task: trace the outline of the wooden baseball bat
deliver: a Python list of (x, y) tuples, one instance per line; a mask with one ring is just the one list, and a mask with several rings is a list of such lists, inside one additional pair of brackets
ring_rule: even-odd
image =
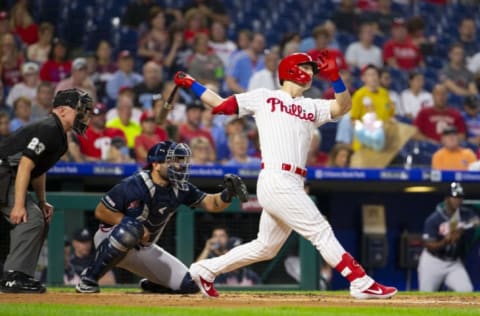
[(179, 86), (175, 85), (174, 89), (172, 91), (169, 95), (162, 107), (157, 117), (157, 124), (163, 124), (169, 112), (172, 108), (173, 106), (173, 100), (177, 92)]

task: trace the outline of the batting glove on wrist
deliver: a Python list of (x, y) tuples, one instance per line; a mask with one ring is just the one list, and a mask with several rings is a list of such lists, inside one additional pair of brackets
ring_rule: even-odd
[(336, 57), (331, 54), (329, 54), (328, 50), (322, 50), (320, 53), (319, 59), (317, 63), (319, 70), (319, 75), (323, 77), (327, 78), (332, 82), (334, 82), (340, 79), (339, 70), (339, 68), (336, 62), (335, 58)]
[(176, 85), (184, 88), (191, 88), (191, 87), (196, 80), (192, 77), (184, 72), (180, 71), (179, 71), (175, 74), (174, 79), (174, 81)]

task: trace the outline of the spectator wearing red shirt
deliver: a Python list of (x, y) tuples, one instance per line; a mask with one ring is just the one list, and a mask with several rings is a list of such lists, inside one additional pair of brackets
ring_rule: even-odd
[(192, 45), (193, 41), (196, 34), (201, 33), (208, 35), (209, 31), (206, 17), (200, 9), (194, 8), (190, 8), (185, 14), (185, 23), (186, 27), (184, 31), (184, 37), (187, 44)]
[(159, 142), (169, 139), (165, 130), (161, 128), (156, 126), (154, 116), (152, 111), (146, 111), (141, 114), (140, 121), (142, 129), (142, 134), (136, 137), (135, 140), (134, 148), (136, 156), (136, 161), (140, 163), (146, 163), (146, 159), (148, 154), (148, 150)]
[(109, 149), (113, 138), (119, 138), (126, 139), (124, 132), (117, 128), (106, 128), (106, 118), (107, 106), (101, 103), (97, 103), (93, 111), (93, 115), (85, 134), (77, 137), (69, 141), (69, 151), (75, 162), (94, 161), (106, 160), (107, 158)]
[(383, 49), (383, 57), (386, 64), (391, 67), (402, 70), (409, 71), (414, 70), (415, 68), (424, 66), (422, 54), (419, 49), (409, 38), (405, 20), (402, 18), (395, 18), (392, 25), (392, 38), (385, 43)]
[(27, 8), (28, 2), (26, 1), (18, 1), (13, 7), (11, 11), (11, 22), (12, 30), (17, 34), (24, 44), (29, 45), (38, 42), (38, 25), (34, 23), (33, 19)]
[(211, 133), (207, 130), (201, 127), (202, 119), (202, 112), (206, 109), (199, 99), (192, 101), (192, 103), (187, 105), (186, 112), (186, 122), (179, 126), (179, 142), (183, 142), (189, 144), (191, 140), (195, 137), (203, 136), (207, 138), (212, 146), (212, 148), (215, 148), (215, 144)]
[(52, 49), (50, 51), (49, 57), (47, 61), (42, 65), (40, 72), (40, 77), (42, 81), (47, 81), (55, 84), (68, 77), (71, 73), (71, 61), (67, 59), (68, 54), (67, 45), (61, 40), (56, 37), (53, 41)]
[(17, 83), (21, 82), (21, 66), (24, 60), (22, 55), (19, 51), (14, 37), (13, 35), (7, 33), (2, 36), (1, 41), (1, 52), (0, 50), (1, 59), (0, 63), (1, 63), (0, 69), (2, 82), (7, 91)]
[(447, 106), (447, 98), (448, 94), (447, 89), (443, 84), (436, 84), (432, 93), (434, 103), (433, 107), (426, 107), (420, 110), (413, 124), (418, 128), (418, 132), (416, 136), (417, 140), (427, 141), (435, 144), (439, 144), (441, 139), (442, 133), (445, 128), (451, 126), (455, 126), (460, 134), (462, 139), (465, 139), (466, 128), (464, 120), (460, 112), (454, 108)]
[[(317, 26), (313, 31), (313, 36), (315, 40), (315, 48), (307, 52), (312, 58), (315, 62), (319, 59), (321, 51), (327, 50), (330, 56), (334, 56), (337, 64), (340, 70), (349, 70), (348, 65), (342, 52), (336, 49), (328, 48), (328, 44), (330, 43), (331, 39), (331, 34), (325, 27), (321, 26)], [(322, 77), (322, 79), (329, 80), (326, 78)]]

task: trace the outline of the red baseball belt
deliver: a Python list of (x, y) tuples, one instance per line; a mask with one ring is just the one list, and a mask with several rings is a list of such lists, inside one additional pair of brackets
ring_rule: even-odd
[[(286, 163), (282, 163), (280, 169), (286, 171), (292, 172), (299, 175), (303, 177), (306, 177), (307, 173), (307, 170), (303, 168), (298, 167), (294, 167), (293, 165)], [(265, 165), (262, 161), (261, 165), (261, 169), (265, 169)]]

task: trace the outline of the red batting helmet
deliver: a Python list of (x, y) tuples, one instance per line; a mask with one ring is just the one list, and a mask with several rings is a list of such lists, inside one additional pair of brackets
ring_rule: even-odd
[(312, 80), (312, 77), (308, 73), (301, 69), (298, 65), (307, 64), (311, 65), (313, 69), (314, 74), (317, 74), (319, 71), (317, 64), (312, 60), (311, 56), (305, 53), (294, 53), (289, 55), (282, 59), (278, 67), (278, 73), (279, 79), (282, 84), (286, 80), (294, 82), (301, 85), (306, 84)]

